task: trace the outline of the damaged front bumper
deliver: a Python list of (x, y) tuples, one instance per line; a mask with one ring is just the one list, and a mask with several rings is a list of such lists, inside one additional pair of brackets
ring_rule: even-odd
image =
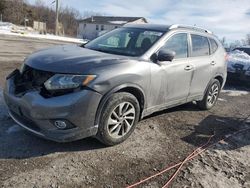
[[(4, 91), (4, 99), (8, 108), (10, 115), (14, 121), (27, 130), (41, 137), (60, 142), (67, 142), (80, 139), (91, 136), (96, 135), (98, 127), (95, 123), (95, 117), (98, 106), (101, 99), (102, 95), (92, 90), (81, 90), (63, 95), (54, 97), (47, 98), (43, 97), (37, 90), (29, 91), (21, 96), (15, 96), (15, 84), (14, 80), (15, 74), (7, 79)], [(70, 127), (62, 130), (56, 127), (53, 123), (58, 120), (62, 120), (70, 124)]]

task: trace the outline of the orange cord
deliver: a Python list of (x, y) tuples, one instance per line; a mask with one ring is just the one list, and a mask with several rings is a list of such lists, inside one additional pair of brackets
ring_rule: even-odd
[(250, 130), (250, 128), (248, 128), (235, 132), (232, 134), (225, 136), (225, 138), (218, 141), (214, 143), (210, 144), (209, 144), (211, 140), (214, 136), (215, 135), (210, 136), (210, 137), (206, 143), (196, 149), (183, 160), (183, 161), (169, 167), (155, 174), (140, 181), (131, 185), (126, 187), (127, 188), (132, 188), (141, 184), (147, 181), (164, 173), (176, 167), (178, 167), (178, 168), (168, 181), (162, 188), (167, 188), (173, 180), (177, 175), (185, 163), (191, 160), (195, 157), (197, 156), (206, 150), (213, 145), (222, 141), (226, 141), (224, 140), (227, 139), (235, 135), (245, 131)]

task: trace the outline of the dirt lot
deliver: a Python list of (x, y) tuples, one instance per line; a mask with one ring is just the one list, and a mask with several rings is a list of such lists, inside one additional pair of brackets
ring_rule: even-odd
[[(38, 138), (28, 133), (13, 122), (9, 116), (3, 102), (1, 90), (0, 99), (0, 187), (96, 187), (100, 188), (125, 187), (143, 178), (154, 174), (168, 166), (182, 160), (196, 148), (206, 141), (210, 135), (215, 134), (213, 141), (219, 140), (225, 136), (241, 129), (250, 128), (250, 119), (246, 119), (250, 114), (250, 90), (244, 87), (237, 88), (230, 86), (223, 91), (215, 108), (209, 111), (199, 111), (195, 104), (189, 104), (157, 113), (141, 121), (132, 135), (126, 142), (114, 147), (105, 147), (94, 139), (90, 138), (66, 144), (60, 144)], [(203, 187), (208, 188), (223, 187), (250, 187), (250, 130), (243, 132), (215, 145), (200, 156), (183, 167), (180, 173), (170, 186), (175, 188), (184, 187)], [(54, 45), (63, 44), (59, 42), (32, 39), (12, 38), (0, 34), (0, 87), (3, 87), (5, 76), (13, 69), (19, 67), (26, 56), (36, 50)], [(162, 187), (174, 171), (172, 170), (142, 185), (147, 188)]]

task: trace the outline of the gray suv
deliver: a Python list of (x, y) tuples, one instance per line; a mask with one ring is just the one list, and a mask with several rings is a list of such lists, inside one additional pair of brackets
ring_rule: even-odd
[(140, 25), (127, 25), (107, 33), (84, 45), (79, 46), (75, 45), (60, 46), (36, 52), (27, 58), (21, 68), (12, 72), (7, 78), (4, 96), (11, 117), (22, 127), (39, 136), (59, 142), (66, 142), (93, 136), (107, 145), (114, 145), (122, 142), (130, 136), (139, 120), (157, 111), (193, 101), (197, 101), (198, 106), (202, 109), (209, 109), (213, 107), (226, 80), (227, 68), (225, 62), (225, 51), (218, 39), (210, 32), (200, 28), (178, 25), (168, 26), (164, 25), (142, 24)]

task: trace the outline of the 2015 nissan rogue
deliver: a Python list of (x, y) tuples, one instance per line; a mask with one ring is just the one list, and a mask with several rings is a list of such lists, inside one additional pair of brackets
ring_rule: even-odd
[(209, 31), (196, 27), (177, 25), (167, 26), (163, 25), (143, 24), (141, 25), (128, 25), (114, 30), (103, 35), (84, 45), (70, 45), (57, 47), (39, 51), (33, 54), (26, 59), (20, 70), (13, 71), (7, 78), (4, 94), (5, 101), (8, 107), (10, 116), (22, 127), (39, 136), (59, 142), (65, 142), (94, 136), (107, 145), (114, 145), (122, 142), (129, 137), (140, 119), (154, 112), (196, 100), (198, 105), (202, 109), (209, 109), (213, 107), (226, 80), (227, 69), (225, 61), (225, 51), (218, 39)]

